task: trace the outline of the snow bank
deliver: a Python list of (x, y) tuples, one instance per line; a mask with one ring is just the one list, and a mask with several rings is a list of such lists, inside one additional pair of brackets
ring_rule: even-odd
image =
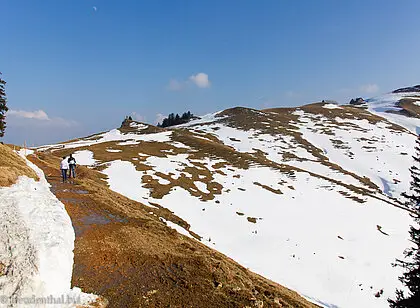
[[(18, 179), (17, 183), (10, 187), (0, 188), (0, 211), (2, 215), (0, 222), (0, 260), (7, 268), (7, 274), (0, 276), (0, 298), (8, 302), (0, 304), (8, 304), (8, 307), (18, 307), (29, 306), (22, 303), (10, 304), (14, 299), (22, 301), (34, 299), (46, 300), (50, 297), (59, 298), (63, 300), (57, 307), (75, 307), (74, 303), (80, 304), (95, 300), (97, 296), (83, 293), (77, 288), (71, 289), (71, 281), (73, 265), (73, 254), (75, 234), (69, 217), (63, 205), (52, 193), (42, 171), (28, 160), (27, 165), (34, 169), (40, 179), (39, 182), (27, 177), (22, 176)], [(44, 307), (44, 304), (30, 306), (33, 307)]]
[(337, 105), (329, 103), (330, 104), (327, 104), (323, 105), (323, 108), (328, 109), (343, 109)]

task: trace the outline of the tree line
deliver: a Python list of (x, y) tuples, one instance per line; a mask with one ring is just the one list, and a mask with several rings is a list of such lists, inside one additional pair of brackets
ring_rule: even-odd
[(184, 112), (181, 116), (178, 114), (175, 115), (174, 113), (169, 114), (168, 117), (163, 119), (162, 122), (157, 124), (158, 127), (163, 127), (161, 128), (172, 126), (186, 123), (190, 121), (194, 116), (189, 110), (188, 112)]

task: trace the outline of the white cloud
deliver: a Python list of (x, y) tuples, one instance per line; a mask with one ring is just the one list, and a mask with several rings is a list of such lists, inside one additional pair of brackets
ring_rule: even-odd
[(162, 123), (162, 122), (165, 117), (163, 114), (159, 113), (157, 115), (156, 113), (156, 118), (155, 122), (156, 124), (158, 123)]
[(191, 81), (198, 87), (201, 88), (209, 88), (211, 85), (207, 74), (203, 73), (198, 73), (198, 74), (190, 76), (189, 79)]
[(184, 89), (186, 85), (186, 83), (185, 82), (181, 82), (175, 79), (171, 79), (168, 84), (167, 89), (171, 91), (179, 91)]
[(82, 136), (88, 132), (85, 127), (74, 120), (51, 116), (42, 110), (31, 111), (21, 110), (9, 110), (6, 115), (7, 129), (6, 127), (5, 141), (14, 144), (21, 144), (25, 141), (31, 146), (67, 140)]
[(9, 110), (6, 115), (8, 123), (17, 126), (22, 126), (33, 127), (38, 126), (61, 127), (71, 127), (79, 124), (75, 121), (58, 117), (50, 117), (45, 111), (41, 110), (32, 111), (20, 110)]
[(49, 121), (50, 119), (46, 112), (42, 110), (33, 111), (15, 110), (9, 110), (7, 114), (7, 116), (12, 116), (22, 118), (33, 119), (45, 121)]
[(207, 74), (203, 73), (199, 73), (195, 75), (191, 75), (188, 79), (184, 81), (180, 81), (176, 79), (171, 79), (168, 84), (166, 88), (171, 91), (180, 91), (185, 89), (189, 86), (194, 85), (200, 88), (208, 88), (212, 85)]
[(133, 119), (140, 122), (146, 122), (146, 117), (137, 113), (138, 112), (133, 112), (130, 114)]
[(368, 94), (372, 94), (378, 92), (379, 90), (379, 86), (376, 84), (365, 84), (367, 85), (362, 85), (360, 88), (361, 91)]

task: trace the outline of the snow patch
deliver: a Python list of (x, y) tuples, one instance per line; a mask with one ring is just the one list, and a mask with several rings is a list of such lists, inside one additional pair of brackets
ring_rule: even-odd
[(107, 152), (114, 153), (122, 152), (122, 150), (118, 149), (106, 149)]
[(148, 128), (148, 125), (147, 125), (140, 123), (131, 122), (129, 126), (133, 128), (137, 128), (139, 130), (143, 130)]
[(73, 156), (75, 158), (78, 165), (91, 166), (95, 164), (96, 164), (97, 161), (93, 158), (94, 156), (93, 152), (88, 150), (82, 150), (74, 153)]
[(328, 109), (343, 109), (337, 105), (329, 103), (330, 104), (327, 104), (323, 105), (323, 108)]

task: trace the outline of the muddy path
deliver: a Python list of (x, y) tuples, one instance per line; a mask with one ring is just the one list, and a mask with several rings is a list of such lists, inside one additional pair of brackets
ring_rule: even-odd
[(109, 301), (109, 307), (316, 307), (294, 292), (247, 270), (229, 258), (207, 247), (196, 240), (182, 235), (165, 225), (151, 208), (109, 190), (103, 176), (98, 172), (82, 167), (78, 168), (79, 177), (70, 183), (62, 183), (58, 167), (59, 158), (49, 154), (28, 157), (41, 168), (51, 186), (51, 190), (64, 205), (72, 221), (76, 236), (75, 243), (72, 286), (80, 287), (83, 291), (103, 296)]

